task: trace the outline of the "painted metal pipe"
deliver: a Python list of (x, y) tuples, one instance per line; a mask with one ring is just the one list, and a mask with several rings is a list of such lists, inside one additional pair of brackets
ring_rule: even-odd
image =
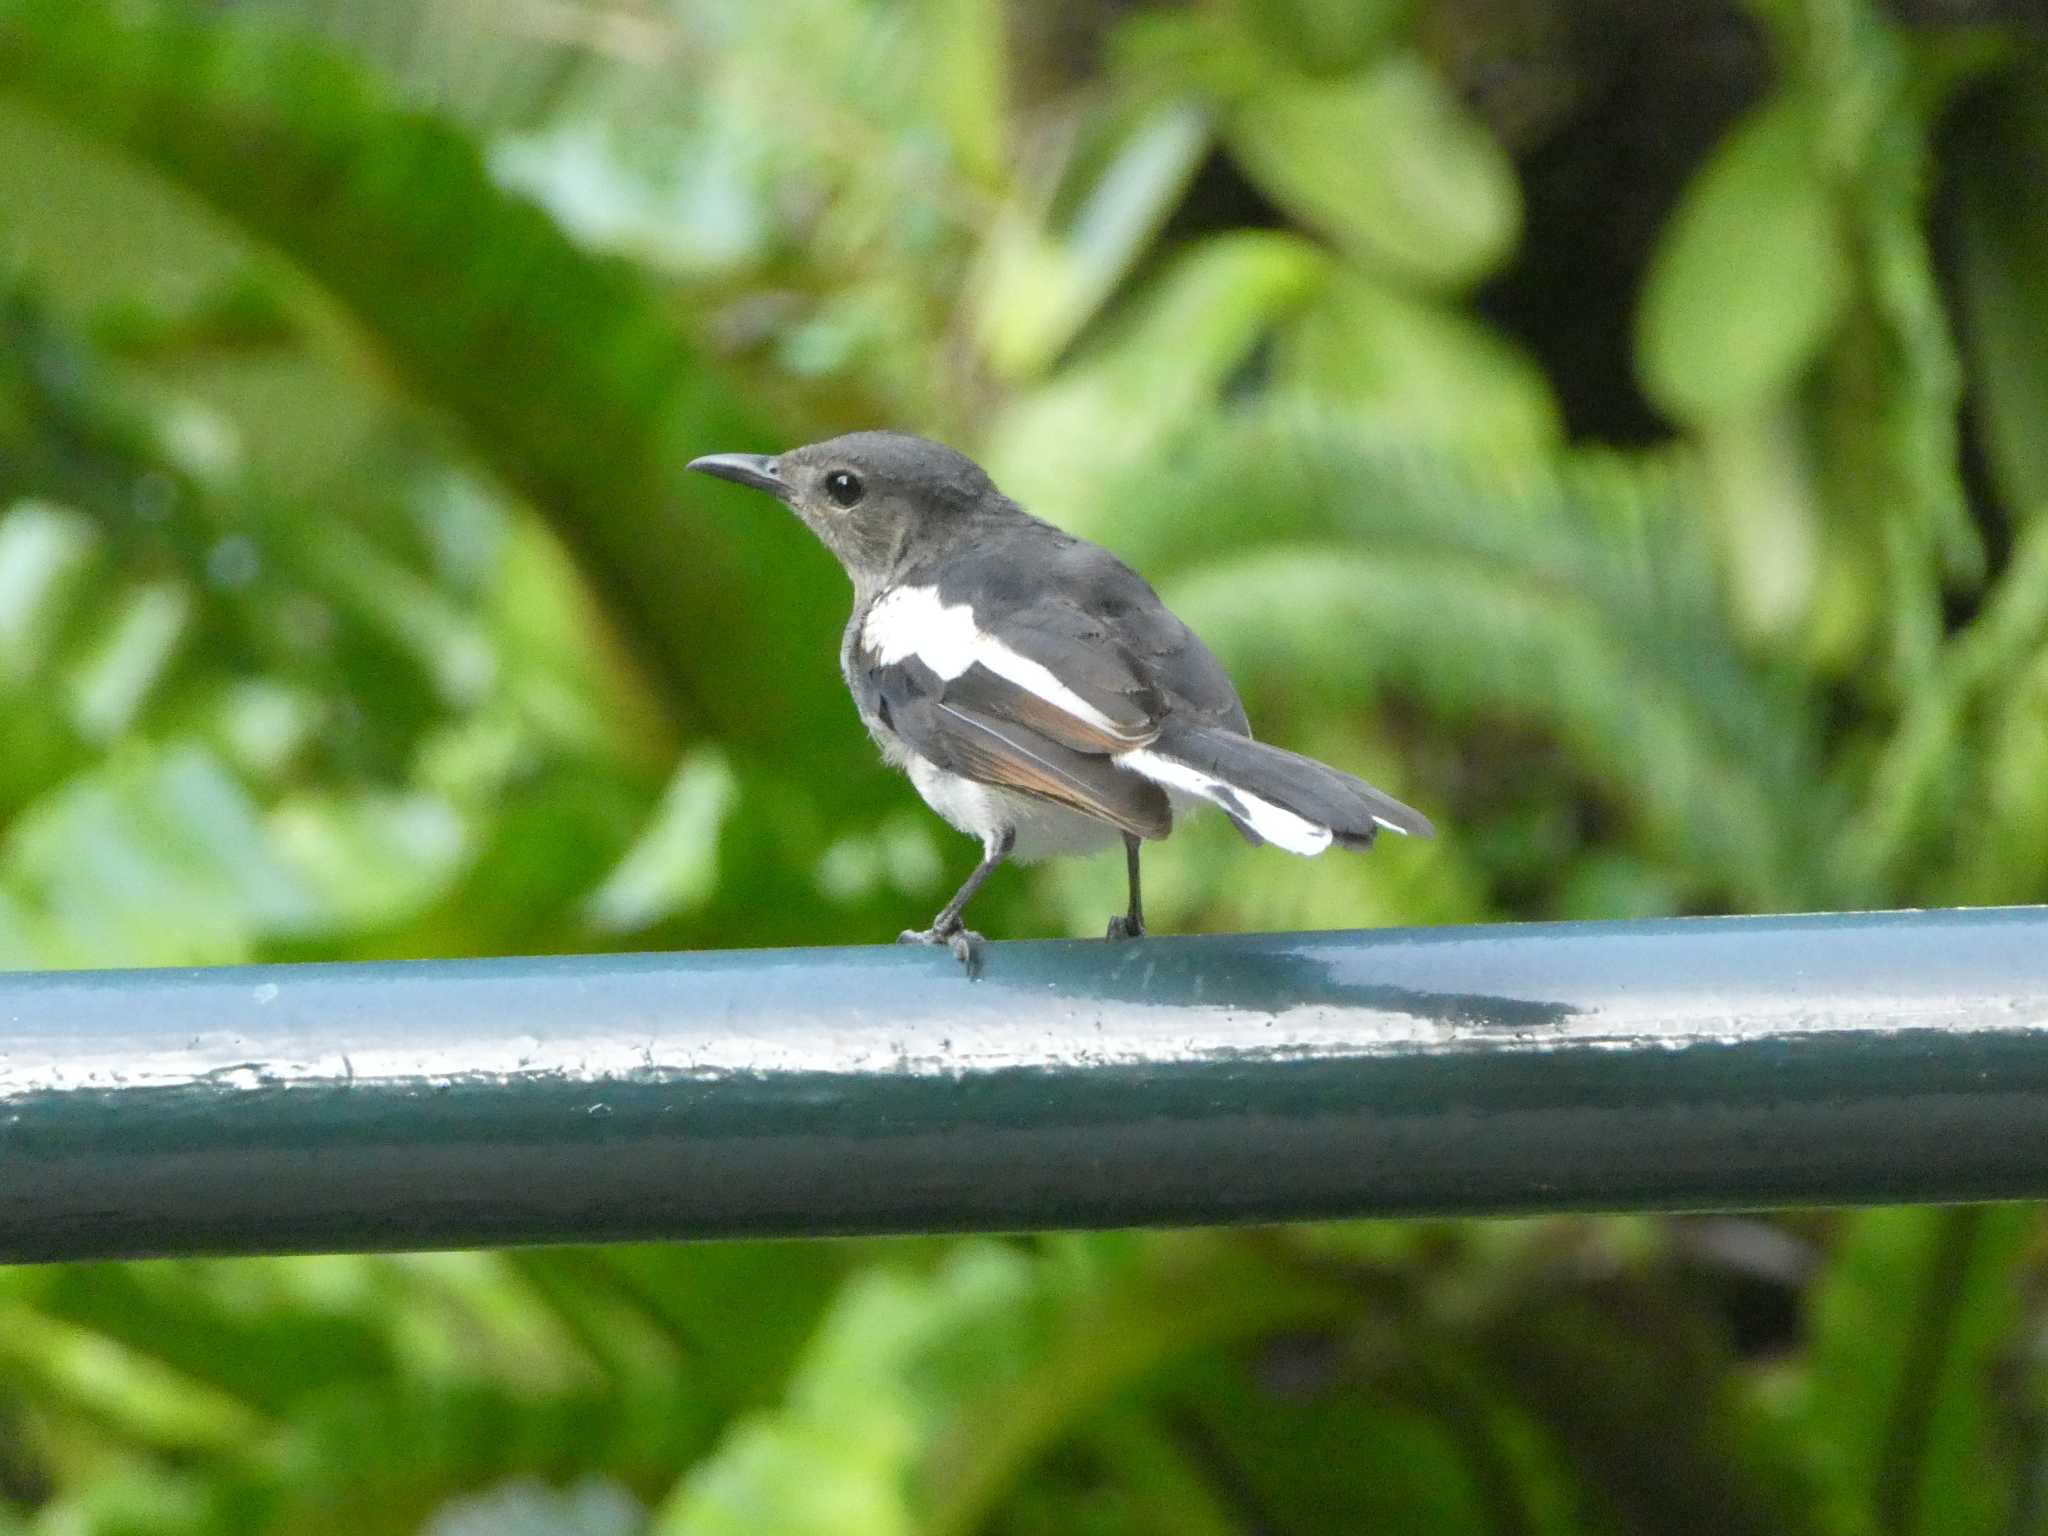
[(977, 982), (942, 951), (878, 948), (0, 976), (0, 1260), (441, 1247), (576, 1240), (1221, 1222), (1375, 1214), (1708, 1208), (2048, 1196), (2048, 908), (992, 945)]

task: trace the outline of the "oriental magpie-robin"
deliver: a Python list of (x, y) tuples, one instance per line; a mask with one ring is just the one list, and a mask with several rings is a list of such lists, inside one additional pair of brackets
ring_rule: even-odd
[(1218, 661), (1139, 576), (1109, 553), (1037, 519), (1001, 493), (977, 464), (939, 443), (893, 432), (858, 432), (772, 456), (721, 453), (694, 459), (689, 468), (776, 495), (839, 559), (852, 581), (855, 606), (841, 645), (841, 668), (869, 733), (941, 818), (983, 842), (984, 858), (927, 929), (904, 932), (902, 941), (946, 945), (973, 972), (980, 938), (962, 923), (963, 908), (999, 863), (1096, 850), (1121, 836), (1127, 851), (1129, 909), (1109, 923), (1110, 938), (1142, 935), (1139, 843), (1169, 835), (1177, 814), (1205, 802), (1221, 809), (1248, 841), (1313, 856), (1332, 846), (1365, 850), (1381, 829), (1429, 837), (1427, 818), (1358, 779), (1303, 756), (1253, 741), (1242, 705)]

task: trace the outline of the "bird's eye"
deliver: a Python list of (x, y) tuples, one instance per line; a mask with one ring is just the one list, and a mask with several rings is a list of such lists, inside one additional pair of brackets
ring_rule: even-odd
[(833, 472), (825, 478), (825, 492), (832, 502), (843, 508), (851, 508), (863, 498), (865, 489), (862, 480), (855, 474), (843, 470)]

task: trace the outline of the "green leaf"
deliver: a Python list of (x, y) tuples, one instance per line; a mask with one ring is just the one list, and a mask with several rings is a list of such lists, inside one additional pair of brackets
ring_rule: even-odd
[(1653, 403), (1678, 420), (1694, 424), (1767, 408), (1790, 394), (1831, 334), (1852, 291), (1836, 200), (1818, 162), (1805, 102), (1788, 96), (1756, 109), (1730, 132), (1692, 181), (1659, 238), (1637, 316), (1636, 351), (1638, 374)]
[[(1824, 544), (1824, 510), (1801, 417), (1779, 400), (1754, 411), (1719, 415), (1700, 425), (1697, 436), (1707, 511), (1726, 579), (1730, 612), (1739, 633), (1762, 649), (1791, 650), (1818, 625), (1809, 625), (1828, 574)], [(1844, 597), (1830, 639), (1859, 638), (1867, 626), (1853, 590)], [(1828, 648), (1816, 642), (1809, 654), (1826, 655)]]
[(1244, 28), (1305, 72), (1317, 74), (1339, 73), (1357, 69), (1398, 36), (1410, 20), (1414, 0), (1235, 0), (1234, 7)]
[(130, 964), (230, 963), (248, 959), (259, 939), (316, 929), (328, 916), (309, 888), (280, 861), (246, 792), (210, 752), (183, 741), (159, 749), (131, 748), (93, 772), (78, 776), (23, 812), (0, 843), (0, 869), (29, 906), (45, 914), (66, 951), (61, 963)]
[(444, 799), (425, 793), (398, 795), (362, 789), (355, 792), (308, 792), (289, 795), (267, 817), (269, 840), (286, 867), (318, 893), (334, 927), (361, 931), (394, 924), (410, 917), (443, 893), (469, 850), (470, 830)]
[(202, 1475), (135, 1462), (116, 1462), (100, 1476), (82, 1481), (39, 1511), (32, 1536), (45, 1536), (49, 1532), (89, 1532), (93, 1536), (218, 1536), (229, 1517), (216, 1486)]
[(469, 840), (467, 868), (441, 886), (434, 904), (413, 914), (401, 929), (403, 953), (429, 955), (474, 943), (479, 933), (501, 949), (559, 953), (589, 945), (581, 904), (587, 892), (601, 882), (630, 845), (644, 805), (633, 786), (595, 764), (564, 762), (508, 786), (493, 809), (485, 833)]
[(146, 1351), (131, 1349), (96, 1331), (71, 1325), (28, 1308), (13, 1308), (4, 1313), (5, 1327), (0, 1329), (0, 1370), (17, 1381), (28, 1380), (48, 1399), (63, 1402), (72, 1411), (103, 1422), (109, 1430), (144, 1444), (183, 1451), (227, 1448), (264, 1432), (266, 1421), (242, 1403), (167, 1365)]
[(181, 582), (154, 582), (135, 586), (114, 606), (102, 632), (73, 666), (67, 679), (72, 721), (84, 738), (106, 744), (133, 724), (188, 632), (193, 596)]
[(95, 318), (93, 340), (106, 351), (128, 358), (164, 359), (202, 354), (251, 353), (286, 349), (303, 341), (301, 329), (289, 306), (280, 276), (253, 265), (236, 270), (198, 290), (173, 296), (131, 296), (114, 303)]
[(2039, 736), (2038, 679), (2048, 658), (2048, 524), (2029, 524), (1997, 585), (1972, 623), (1945, 646), (1939, 672), (1912, 692), (1898, 721), (1870, 761), (1857, 763), (1861, 804), (1831, 849), (1844, 874), (1839, 899), (1868, 904), (1932, 899), (1916, 872), (1936, 873), (1952, 899), (1974, 903), (2029, 899), (2043, 865), (2023, 852), (2048, 838), (2041, 779), (2034, 774)]
[[(1198, 1454), (1179, 1437), (1143, 1412), (1129, 1409), (1104, 1414), (1085, 1441), (1087, 1450), (1104, 1468), (1127, 1504), (1107, 1525), (1118, 1532), (1134, 1530), (1148, 1536), (1241, 1536), (1239, 1527), (1220, 1492), (1204, 1477)], [(1049, 1513), (1039, 1528), (1073, 1531), (1079, 1511), (1068, 1508)], [(1047, 1495), (1038, 1488), (1020, 1490), (1019, 1504)]]
[(1333, 260), (1319, 296), (1283, 326), (1275, 340), (1275, 392), (1306, 411), (1328, 411), (1355, 422), (1362, 435), (1416, 448), (1459, 452), (1510, 464), (1552, 451), (1561, 443), (1563, 423), (1542, 371), (1512, 344), (1472, 318), (1439, 302), (1415, 297)]
[(419, 1536), (641, 1536), (645, 1514), (627, 1490), (602, 1480), (587, 1480), (568, 1490), (557, 1490), (530, 1479), (518, 1479), (483, 1493), (444, 1504), (420, 1531)]
[(942, 66), (929, 72), (937, 113), (951, 143), (954, 157), (973, 181), (996, 184), (1007, 168), (1008, 102), (1006, 16), (1002, 0), (921, 0), (920, 8), (930, 33), (929, 45)]
[[(1931, 196), (1940, 179), (1935, 160), (1937, 127), (1952, 96), (1997, 55), (1982, 34), (1914, 38), (1863, 4), (1846, 13), (1847, 26), (1818, 36), (1808, 71), (1820, 84), (1815, 98), (1825, 104), (1827, 154), (1843, 178), (1841, 204), (1855, 248), (1859, 295), (1826, 364), (1816, 391), (1825, 489), (1832, 511), (1830, 574), (1854, 573), (1858, 602), (1889, 641), (1882, 682), (1904, 698), (1932, 685), (1953, 595), (1980, 586), (1987, 572), (1986, 544), (1970, 507), (1960, 456), (1963, 375), (1928, 227)], [(1842, 663), (1866, 672), (1868, 642), (1841, 646)]]
[[(0, 93), (31, 102), (77, 132), (153, 168), (213, 206), (247, 236), (273, 246), (340, 303), (419, 398), (457, 421), (492, 466), (547, 516), (682, 713), (715, 722), (731, 741), (815, 750), (799, 723), (825, 711), (837, 677), (808, 663), (832, 647), (837, 576), (788, 519), (712, 515), (724, 494), (681, 468), (693, 452), (761, 444), (763, 434), (736, 396), (679, 334), (651, 286), (630, 268), (584, 256), (538, 209), (491, 184), (476, 147), (450, 126), (391, 105), (371, 80), (337, 53), (225, 14), (198, 20), (183, 6), (86, 0), (0, 0)], [(762, 711), (742, 677), (784, 677), (790, 708)], [(692, 580), (678, 581), (676, 561), (648, 558), (649, 548), (686, 553)], [(764, 626), (745, 617), (780, 608), (792, 621)]]
[(863, 1245), (848, 1243), (793, 1245), (770, 1242), (722, 1242), (718, 1243), (616, 1245), (584, 1252), (586, 1274), (606, 1285), (606, 1313), (636, 1312), (668, 1334), (680, 1348), (696, 1397), (710, 1411), (722, 1413), (774, 1403), (848, 1276), (870, 1263), (904, 1259), (906, 1244)]
[(719, 881), (719, 833), (738, 793), (738, 783), (728, 762), (714, 751), (694, 753), (679, 768), (650, 821), (632, 847), (584, 904), (587, 918), (600, 933), (637, 931), (675, 913), (694, 909), (710, 899)]
[(2016, 1469), (2002, 1462), (1996, 1369), (2004, 1352), (2019, 1346), (2020, 1298), (2013, 1267), (2036, 1222), (2028, 1207), (2005, 1206), (1864, 1211), (1848, 1218), (1811, 1302), (1814, 1345), (1795, 1443), (1805, 1443), (1828, 1489), (1836, 1529), (1902, 1536), (1984, 1536), (2003, 1531), (2016, 1494)]
[(914, 1530), (909, 1479), (944, 1403), (918, 1382), (918, 1363), (949, 1342), (963, 1359), (971, 1349), (1006, 1354), (1014, 1337), (1013, 1322), (1033, 1289), (1033, 1265), (1025, 1253), (993, 1244), (962, 1245), (940, 1271), (927, 1279), (877, 1267), (852, 1281), (826, 1317), (792, 1375), (781, 1407), (739, 1420), (716, 1452), (690, 1472), (656, 1517), (650, 1536), (908, 1536)]
[(1497, 141), (1417, 55), (1400, 52), (1359, 73), (1336, 79), (1270, 77), (1230, 114), (1224, 134), (1245, 173), (1281, 207), (1364, 263), (1399, 280), (1436, 289), (1462, 289), (1504, 262), (1520, 237), (1521, 203), (1513, 165)]
[(1005, 1374), (985, 1369), (966, 1376), (955, 1362), (959, 1404), (926, 1469), (930, 1503), (924, 1536), (968, 1536), (981, 1529), (1037, 1462), (1111, 1405), (1155, 1387), (1163, 1371), (1203, 1353), (1343, 1317), (1354, 1300), (1325, 1276), (1291, 1271), (1257, 1247), (1220, 1234), (1185, 1234), (1143, 1240), (1122, 1249), (1102, 1242), (1075, 1245), (1068, 1255), (1086, 1265), (1070, 1276), (1047, 1280), (1058, 1307), (1047, 1307), (1029, 1353), (1019, 1351)]
[[(1453, 1424), (1355, 1380), (1338, 1355), (1325, 1380), (1305, 1389), (1276, 1389), (1260, 1379), (1259, 1360), (1210, 1355), (1188, 1374), (1190, 1383), (1173, 1393), (1175, 1409), (1200, 1427), (1193, 1443), (1212, 1447), (1211, 1455), (1243, 1470), (1242, 1498), (1261, 1513), (1270, 1529), (1436, 1533), (1446, 1536), (1487, 1536), (1503, 1527), (1465, 1453), (1460, 1431), (1478, 1426)], [(1309, 1334), (1284, 1340), (1300, 1352), (1341, 1352), (1341, 1341)]]
[(1097, 131), (1116, 134), (1083, 185), (1071, 194), (1072, 209), (1055, 224), (1064, 196), (1045, 214), (1021, 202), (1007, 205), (993, 232), (969, 298), (990, 366), (1003, 377), (1026, 378), (1043, 371), (1099, 308), (1140, 257), (1184, 191), (1210, 144), (1209, 126), (1196, 108), (1175, 104), (1149, 113), (1132, 123), (1111, 122)]
[(1980, 810), (1965, 828), (1960, 856), (1933, 892), (1933, 899), (1969, 904), (2048, 901), (2048, 645), (2010, 679), (1995, 702), (1988, 707)]
[(24, 501), (0, 512), (0, 688), (21, 686), (38, 677), (51, 662), (59, 634), (79, 597), (98, 542), (90, 520), (70, 509), (43, 502)]
[(2001, 83), (1970, 98), (1962, 109), (1964, 142), (1976, 152), (1959, 156), (1954, 172), (1959, 184), (1960, 295), (1974, 406), (1971, 418), (2004, 510), (2018, 518), (2048, 517), (2048, 349), (2048, 212), (2039, 196), (2015, 195), (2015, 189), (2033, 184), (2048, 159), (2048, 76), (2037, 60)]
[(389, 1261), (353, 1259), (269, 1260), (228, 1269), (204, 1262), (69, 1265), (53, 1270), (35, 1304), (37, 1316), (98, 1337), (106, 1348), (149, 1360), (155, 1370), (180, 1374), (253, 1413), (273, 1420), (288, 1415), (294, 1404), (344, 1385), (386, 1379), (396, 1363), (376, 1309), (391, 1293), (354, 1282)]
[(1883, 473), (1877, 496), (1854, 499), (1859, 513), (1880, 497), (1898, 509), (1894, 514), (1911, 532), (1919, 559), (1894, 582), (1895, 604), (1919, 598), (1931, 630), (1937, 630), (1940, 589), (1981, 584), (1987, 571), (1982, 536), (1972, 519), (1960, 459), (1964, 383), (1961, 362), (1936, 272), (1936, 259), (1925, 227), (1933, 172), (1929, 123), (1917, 120), (1902, 108), (1879, 137), (1879, 151), (1862, 180), (1860, 199), (1871, 304), (1884, 332), (1883, 398), (1878, 419)]
[[(982, 457), (1004, 490), (1040, 514), (1070, 527), (1092, 488), (1119, 474), (1156, 462), (1177, 440), (1206, 423), (1225, 390), (1265, 337), (1315, 293), (1326, 258), (1296, 236), (1240, 231), (1199, 241), (1176, 256), (1115, 327), (1040, 388), (1017, 399), (991, 427)], [(1060, 444), (1059, 454), (1044, 452), (1047, 443)]]

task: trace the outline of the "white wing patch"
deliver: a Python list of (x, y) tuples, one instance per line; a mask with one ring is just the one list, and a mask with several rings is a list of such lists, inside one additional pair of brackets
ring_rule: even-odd
[(883, 665), (892, 665), (914, 655), (944, 680), (956, 679), (974, 663), (975, 644), (979, 632), (968, 604), (944, 605), (933, 587), (896, 587), (876, 602), (867, 615), (862, 632), (864, 644)]
[(1261, 838), (1289, 852), (1310, 856), (1322, 853), (1333, 841), (1332, 831), (1264, 798), (1205, 773), (1185, 763), (1144, 748), (1118, 754), (1113, 760), (1120, 766), (1169, 788), (1191, 793), (1239, 815)]
[(943, 604), (935, 587), (897, 587), (872, 606), (862, 627), (863, 644), (884, 666), (914, 656), (943, 680), (951, 681), (977, 664), (1085, 723), (1124, 740), (1145, 739), (1114, 722), (1063, 683), (1047, 667), (1015, 651), (978, 627), (969, 604)]

